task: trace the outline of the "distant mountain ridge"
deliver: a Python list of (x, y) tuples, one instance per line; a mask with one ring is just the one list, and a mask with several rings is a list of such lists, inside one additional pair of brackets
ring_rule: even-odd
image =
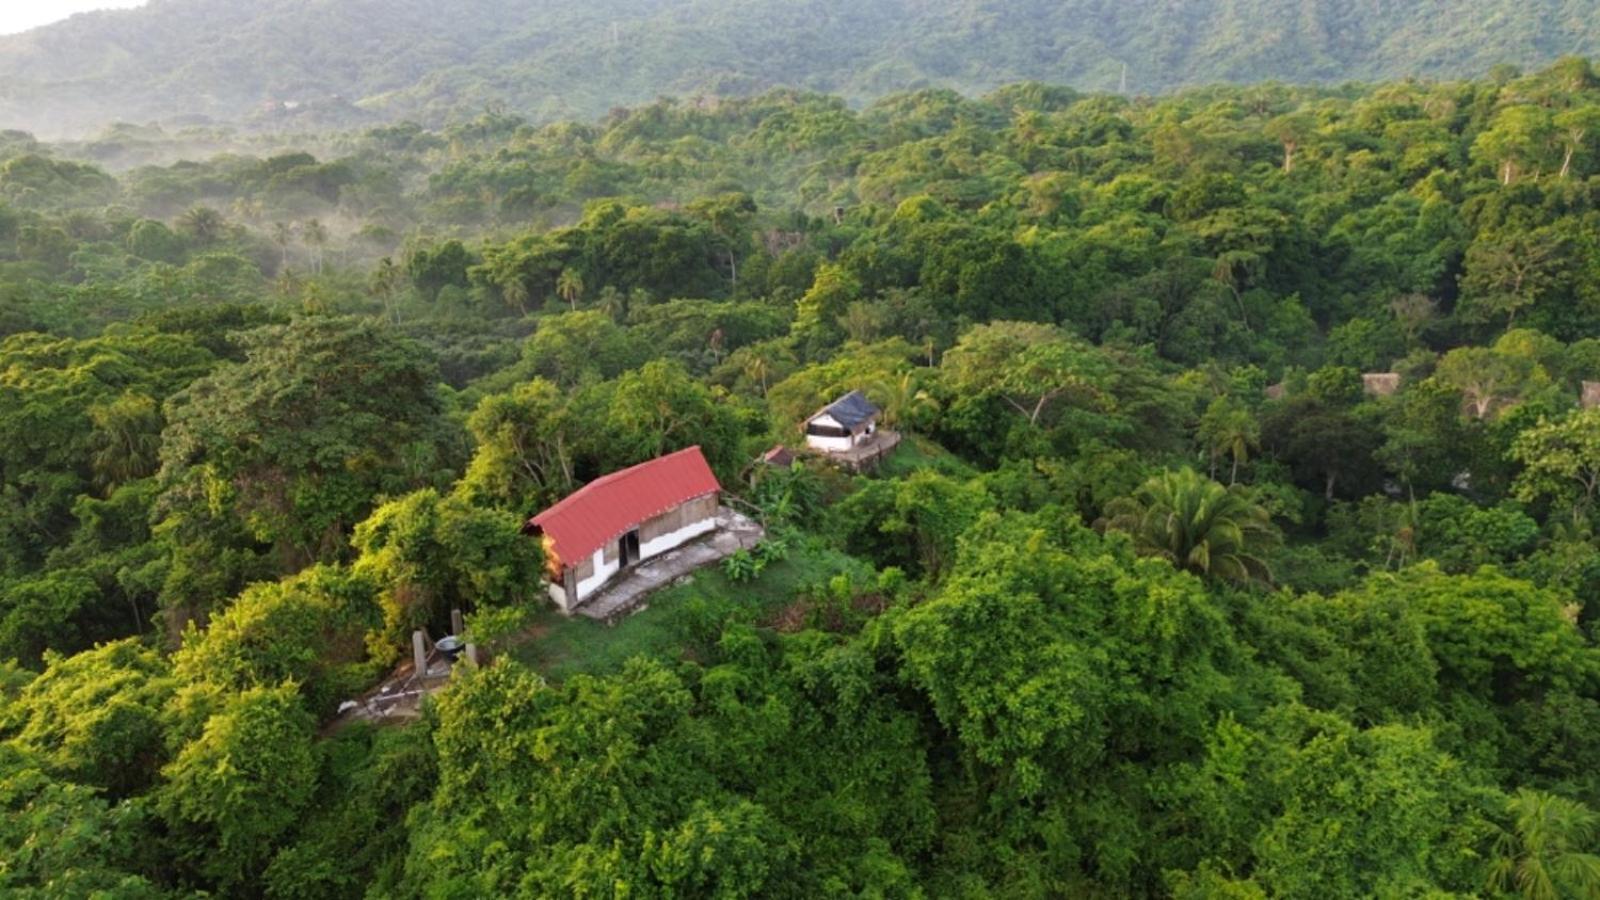
[(749, 93), (776, 86), (805, 87), (863, 100), (902, 90), (941, 85), (976, 93), (1019, 80), (1041, 80), (1100, 90), (1152, 93), (1203, 82), (1270, 80), (1309, 82), (1478, 75), (1503, 62), (1531, 68), (1563, 55), (1600, 54), (1600, 0), (920, 0), (447, 0), (155, 0), (141, 9), (89, 14), (19, 35), (0, 37), (0, 128), (21, 128), (52, 136), (91, 132), (112, 121), (276, 121), (339, 124), (407, 118), (433, 123), (468, 117), (492, 105), (541, 119), (588, 117), (664, 94)]

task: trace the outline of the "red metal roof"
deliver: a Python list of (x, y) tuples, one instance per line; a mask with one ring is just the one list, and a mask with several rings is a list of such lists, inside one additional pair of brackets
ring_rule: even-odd
[(598, 478), (530, 520), (529, 525), (551, 538), (556, 556), (566, 565), (576, 564), (641, 523), (686, 502), (721, 490), (720, 485), (697, 445), (639, 465)]

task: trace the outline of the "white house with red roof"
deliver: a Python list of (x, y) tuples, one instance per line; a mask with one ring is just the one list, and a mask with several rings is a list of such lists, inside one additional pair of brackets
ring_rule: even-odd
[(542, 539), (551, 582), (549, 595), (564, 612), (571, 612), (622, 571), (716, 529), (721, 487), (697, 445), (597, 479), (528, 521), (525, 531)]

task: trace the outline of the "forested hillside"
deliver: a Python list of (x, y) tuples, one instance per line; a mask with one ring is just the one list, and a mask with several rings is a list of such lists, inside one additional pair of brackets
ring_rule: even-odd
[[(0, 889), (5, 897), (1230, 897), (1592, 897), (1600, 890), (1600, 407), (1600, 77), (1571, 57), (1529, 76), (1353, 88), (1218, 87), (1141, 100), (1019, 83), (977, 98), (936, 90), (897, 94), (857, 111), (840, 97), (783, 90), (718, 103), (664, 100), (591, 120), (538, 126), (501, 111), (442, 129), (391, 125), (322, 138), (316, 151), (236, 152), (110, 173), (88, 160), (170, 156), (161, 132), (125, 128), (92, 144), (54, 145), (0, 133)], [(694, 444), (770, 539), (663, 591), (613, 629), (550, 611), (541, 544), (521, 533), (526, 517), (598, 477)], [(845, 390), (863, 391), (907, 440), (875, 473), (854, 476), (813, 459), (787, 469), (755, 462)], [(458, 609), (485, 664), (463, 663), (413, 723), (376, 727), (338, 714), (407, 657), (413, 628), (444, 634)]]
[(749, 96), (782, 85), (834, 93), (858, 103), (903, 90), (937, 86), (982, 93), (1005, 83), (1034, 79), (1098, 90), (1157, 94), (1183, 85), (1278, 80), (1298, 83), (1479, 76), (1497, 64), (1543, 65), (1560, 55), (1600, 53), (1600, 6), (1593, 0), (1422, 0), (1418, 2), (1222, 0), (1104, 2), (1100, 0), (865, 0), (848, 4), (818, 0), (608, 0), (451, 0), (447, 11), (431, 0), (156, 0), (142, 10), (94, 14), (0, 41), (0, 124), (55, 135), (92, 133), (112, 121), (228, 121), (277, 128), (413, 119), (429, 124), (462, 121), (491, 106), (542, 120), (597, 117), (614, 106), (651, 101), (661, 95)]

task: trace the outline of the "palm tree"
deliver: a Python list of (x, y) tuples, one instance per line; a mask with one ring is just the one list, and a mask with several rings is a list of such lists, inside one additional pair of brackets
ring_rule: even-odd
[(329, 234), (326, 228), (316, 219), (312, 219), (305, 222), (301, 227), (301, 236), (306, 245), (313, 250), (314, 256), (313, 268), (315, 273), (320, 274), (324, 259), (324, 251), (329, 238)]
[(1239, 468), (1248, 458), (1251, 451), (1260, 445), (1260, 428), (1249, 409), (1226, 397), (1219, 397), (1210, 404), (1200, 421), (1197, 436), (1210, 457), (1210, 473), (1212, 478), (1216, 478), (1218, 462), (1225, 457), (1231, 457), (1230, 485), (1236, 484)]
[(400, 314), (397, 300), (404, 274), (389, 256), (381, 259), (373, 273), (370, 283), (370, 292), (382, 302), (386, 316), (396, 324), (400, 323)]
[(923, 415), (937, 412), (939, 404), (936, 398), (921, 386), (921, 381), (916, 372), (908, 369), (898, 375), (879, 380), (871, 384), (870, 393), (881, 402), (883, 425), (892, 428), (907, 427), (909, 422), (922, 420)]
[(236, 218), (248, 221), (256, 221), (264, 210), (262, 201), (241, 197), (234, 200), (231, 206), (233, 213)]
[(1164, 558), (1177, 567), (1202, 576), (1241, 583), (1272, 581), (1270, 568), (1258, 553), (1279, 539), (1267, 512), (1237, 488), (1225, 487), (1187, 467), (1151, 478), (1131, 496), (1110, 502), (1100, 527), (1129, 534), (1139, 554)]
[(557, 294), (568, 303), (575, 312), (577, 303), (582, 297), (585, 287), (582, 277), (578, 272), (570, 268), (566, 268), (561, 271), (556, 283)]
[(1490, 869), (1489, 887), (1496, 892), (1512, 891), (1528, 900), (1562, 900), (1566, 898), (1600, 898), (1600, 857), (1590, 852), (1600, 831), (1600, 817), (1581, 803), (1541, 791), (1522, 788), (1506, 804), (1512, 821), (1510, 830), (1502, 830), (1495, 843), (1495, 860)]
[(156, 402), (146, 395), (129, 392), (106, 405), (96, 406), (90, 410), (90, 417), (95, 427), (90, 465), (96, 482), (108, 495), (118, 486), (154, 474), (158, 466), (161, 441), (162, 420)]
[(772, 361), (769, 354), (754, 348), (745, 348), (742, 371), (747, 379), (759, 383), (762, 397), (766, 397), (769, 389), (769, 380), (772, 370)]
[(502, 286), (502, 294), (507, 305), (516, 309), (525, 316), (528, 312), (527, 303), (530, 297), (530, 293), (526, 283), (519, 275), (513, 278)]
[(289, 261), (289, 249), (293, 242), (293, 228), (288, 223), (276, 222), (272, 224), (271, 233), (273, 242), (278, 245), (281, 254), (280, 271), (287, 269)]
[(226, 227), (226, 221), (218, 211), (209, 207), (197, 206), (188, 210), (180, 220), (180, 227), (192, 236), (198, 244), (207, 245), (214, 243), (221, 237)]
[(598, 297), (597, 304), (598, 308), (615, 321), (620, 323), (627, 318), (629, 307), (629, 296), (612, 286), (607, 284), (601, 291)]

